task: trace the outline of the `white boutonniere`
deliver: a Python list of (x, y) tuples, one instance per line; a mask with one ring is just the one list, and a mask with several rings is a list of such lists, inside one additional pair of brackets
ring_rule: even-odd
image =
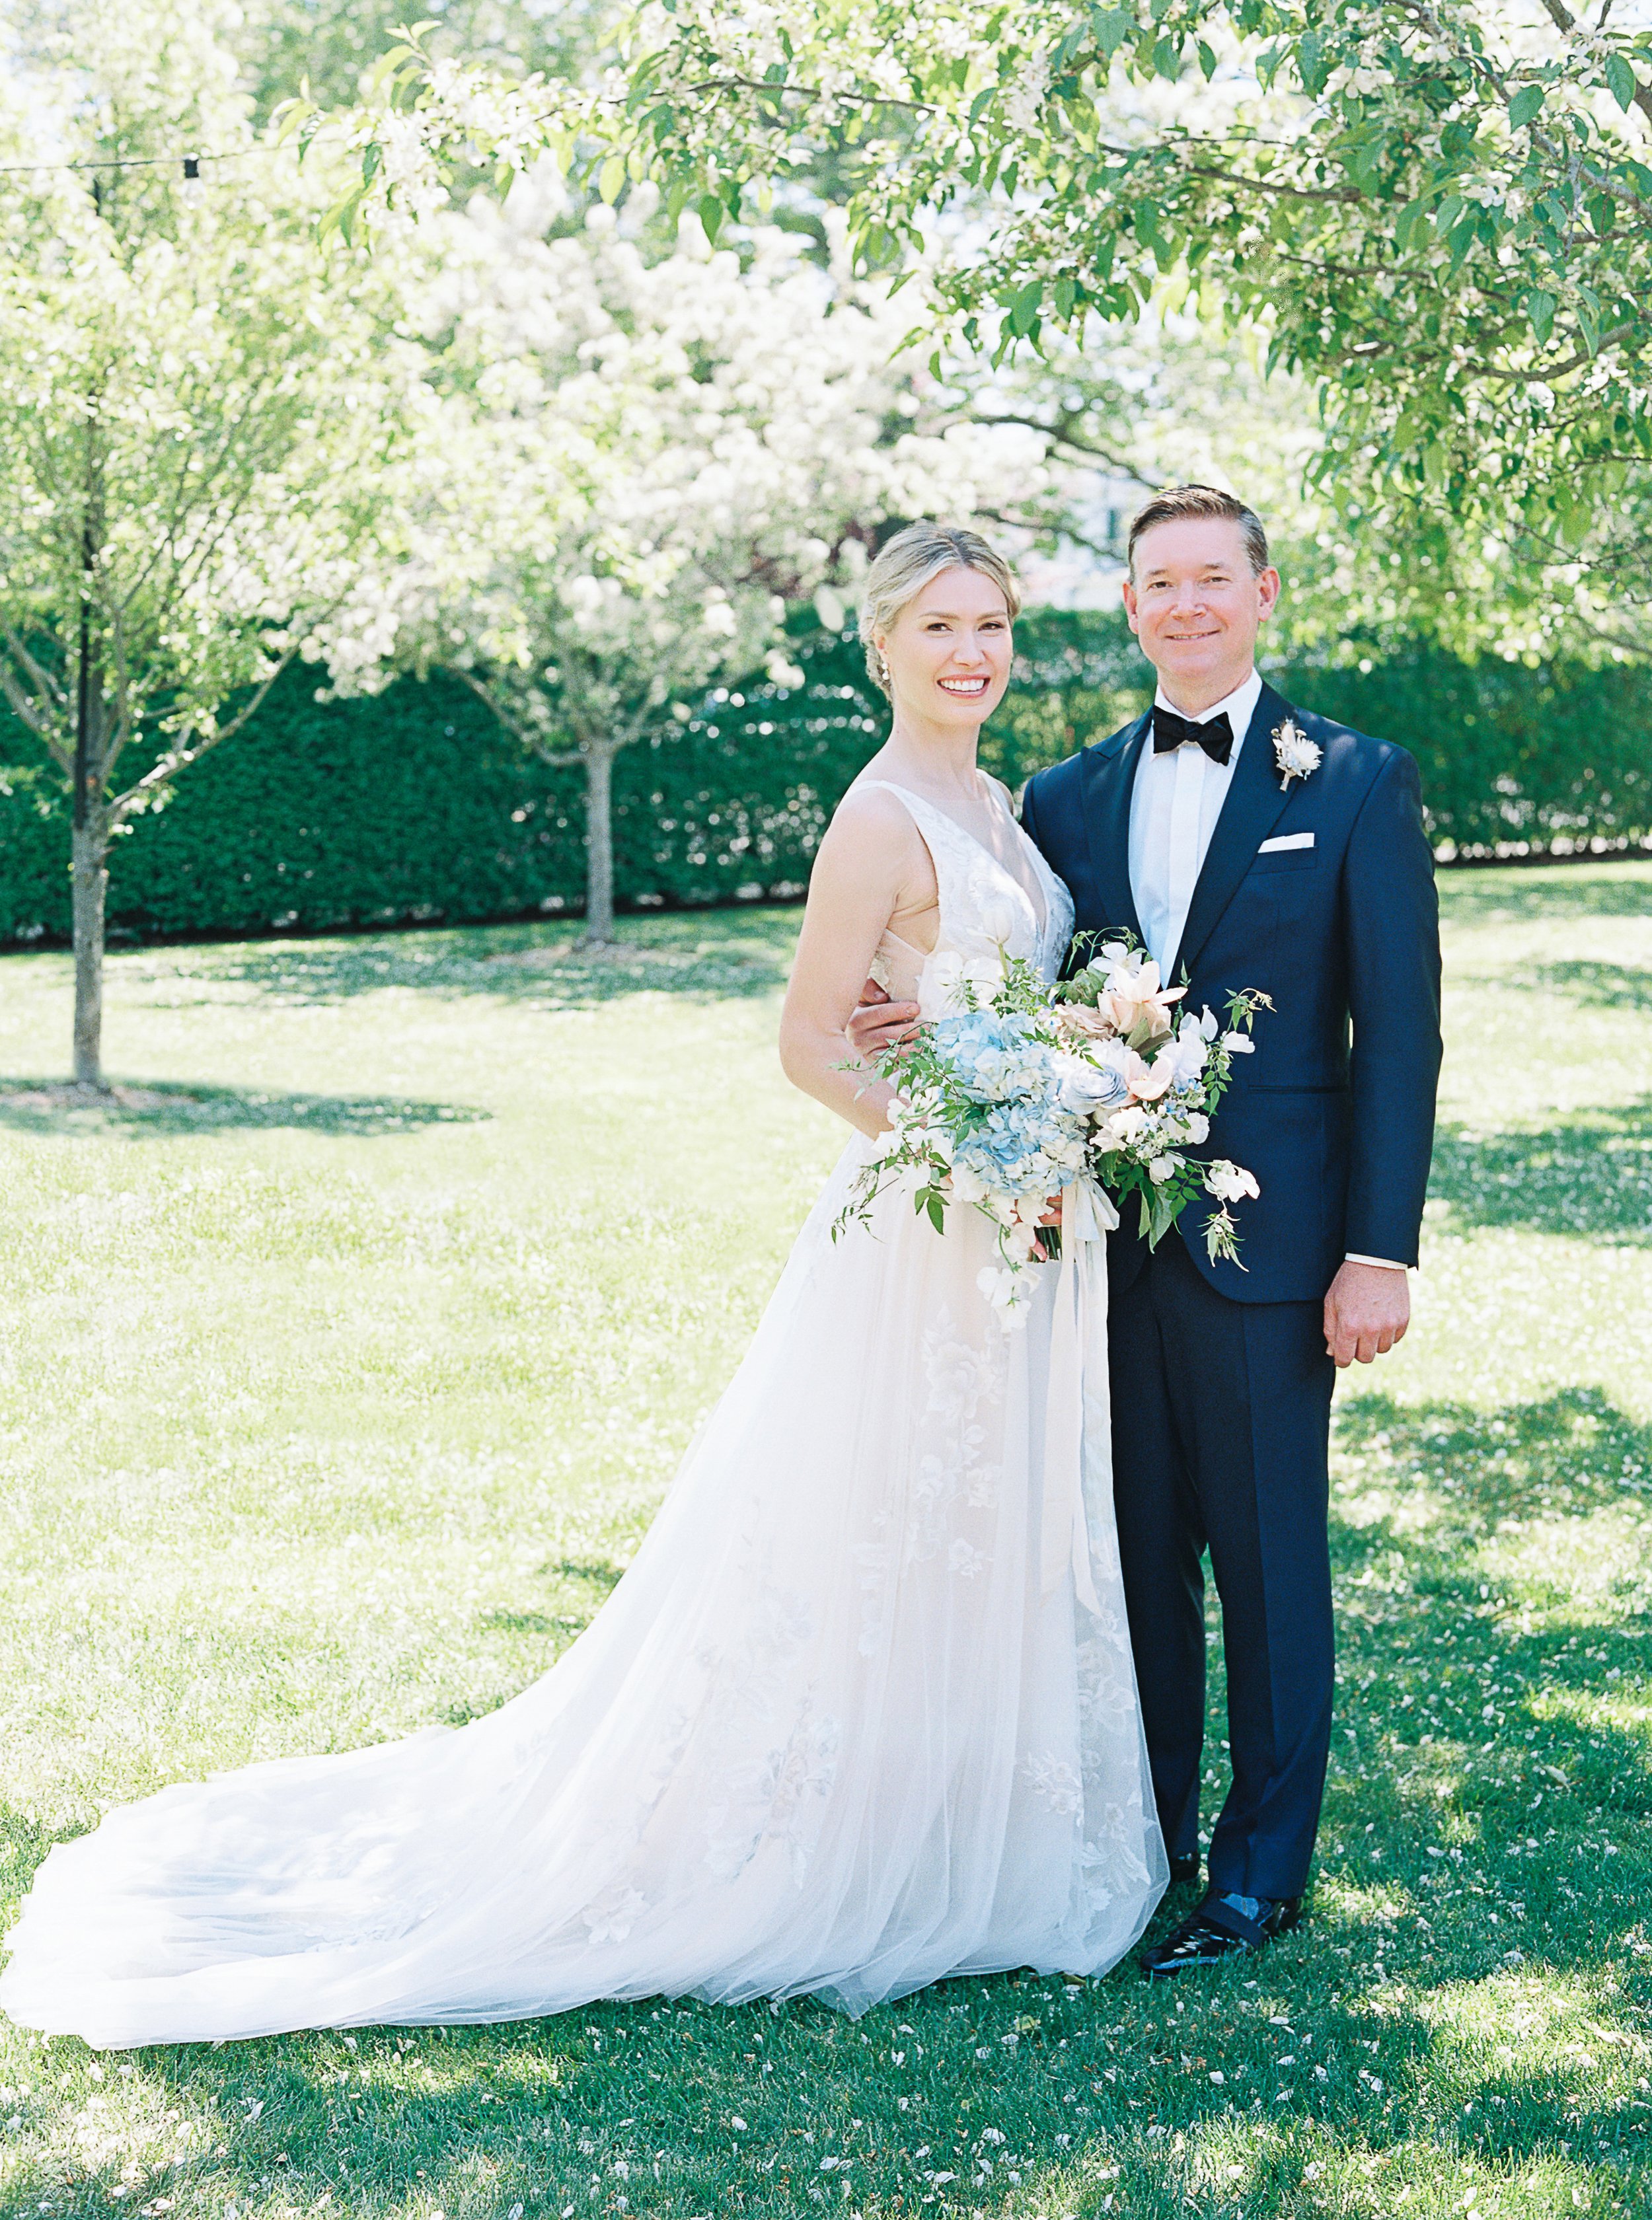
[(1281, 791), (1287, 791), (1292, 778), (1306, 778), (1320, 765), (1323, 751), (1293, 719), (1287, 718), (1275, 729), (1272, 736), (1276, 765), (1281, 774)]

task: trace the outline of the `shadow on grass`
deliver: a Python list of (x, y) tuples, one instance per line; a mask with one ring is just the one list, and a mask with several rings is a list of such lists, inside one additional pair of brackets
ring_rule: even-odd
[(1443, 918), (1449, 923), (1472, 926), (1506, 921), (1565, 923), (1594, 917), (1652, 916), (1652, 865), (1643, 860), (1612, 864), (1490, 870), (1443, 870), (1437, 875)]
[(622, 1568), (606, 1560), (563, 1559), (543, 1567), (541, 1577), (555, 1584), (552, 1600), (569, 1606), (560, 1613), (541, 1606), (514, 1609), (496, 1608), (481, 1616), (477, 1624), (486, 1630), (514, 1634), (561, 1634), (583, 1632), (622, 1576)]
[(1601, 961), (1582, 960), (1547, 964), (1527, 970), (1510, 970), (1500, 975), (1495, 982), (1501, 989), (1535, 990), (1552, 994), (1593, 1007), (1641, 1012), (1652, 1011), (1652, 970)]
[(36, 1134), (149, 1137), (192, 1136), (208, 1132), (288, 1128), (352, 1138), (383, 1136), (439, 1124), (486, 1123), (492, 1113), (471, 1107), (390, 1096), (358, 1097), (286, 1093), (277, 1090), (190, 1086), (177, 1082), (119, 1082), (108, 1095), (32, 1079), (0, 1078), (0, 1128)]
[[(380, 2029), (140, 2053), (136, 2067), (160, 2104), (203, 2124), (188, 2155), (139, 2178), (127, 2209), (160, 2198), (375, 2217), (403, 2198), (464, 2220), (578, 2211), (789, 2220), (824, 2203), (877, 2220), (932, 2212), (1265, 2219), (1324, 2209), (1356, 2215), (1462, 2213), (1477, 2187), (1485, 2210), (1531, 2217), (1643, 2210), (1652, 2183), (1638, 2043), (1652, 1998), (1652, 1750), (1637, 1721), (1652, 1678), (1652, 1627), (1605, 1584), (1584, 1599), (1498, 1564), (1498, 1550), (1543, 1561), (1613, 1517), (1652, 1527), (1652, 1431), (1590, 1389), (1488, 1411), (1362, 1394), (1338, 1406), (1333, 1545), (1343, 1682), (1312, 1913), (1301, 1932), (1197, 1984), (1147, 1987), (1128, 1961), (1100, 1985), (1024, 1974), (945, 1982), (851, 2022), (819, 2005), (593, 2004), (551, 2020), (445, 2030)], [(114, 2173), (67, 2177), (70, 2159), (18, 2152), (7, 2209), (107, 2211)], [(602, 1588), (614, 1568), (586, 1559), (546, 1565), (545, 1574)], [(1219, 1669), (1209, 1731), (1213, 1761), (1224, 1732)], [(57, 2046), (53, 2072), (69, 2073), (79, 2046)]]
[(1642, 1101), (1588, 1120), (1579, 1119), (1535, 1132), (1479, 1132), (1463, 1125), (1443, 1125), (1437, 1131), (1430, 1196), (1448, 1204), (1455, 1223), (1559, 1233), (1638, 1245), (1652, 1241), (1652, 1101)]
[(682, 914), (620, 920), (616, 945), (602, 952), (579, 950), (574, 926), (537, 924), (284, 942), (221, 944), (135, 952), (121, 959), (122, 970), (154, 981), (159, 999), (174, 1007), (189, 1002), (193, 986), (203, 1001), (218, 1001), (225, 988), (277, 1003), (334, 1004), (375, 993), (402, 989), (446, 998), (483, 995), (554, 1009), (596, 1007), (645, 992), (716, 999), (766, 995), (784, 987), (801, 912), (794, 907)]

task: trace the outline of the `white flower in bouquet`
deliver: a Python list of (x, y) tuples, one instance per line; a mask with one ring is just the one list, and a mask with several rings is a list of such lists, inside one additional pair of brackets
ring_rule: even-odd
[(1205, 1069), (1208, 1054), (1207, 1045), (1198, 1021), (1189, 1013), (1173, 1041), (1158, 1051), (1154, 1060), (1156, 1070), (1163, 1065), (1170, 1074), (1171, 1086), (1188, 1086), (1199, 1078)]
[(1253, 1174), (1227, 1160), (1217, 1159), (1206, 1169), (1205, 1185), (1207, 1191), (1225, 1205), (1244, 1198), (1259, 1196), (1260, 1189)]
[(951, 1175), (952, 1194), (955, 1200), (968, 1206), (980, 1207), (986, 1204), (989, 1191), (986, 1183), (969, 1165), (955, 1163)]
[(932, 957), (925, 967), (919, 994), (920, 1020), (932, 1023), (944, 1017), (988, 1007), (1002, 989), (1007, 975), (1003, 957), (993, 954), (967, 957), (950, 950)]
[(1162, 1185), (1169, 1179), (1179, 1167), (1179, 1159), (1173, 1155), (1162, 1155), (1150, 1160), (1147, 1168), (1150, 1176), (1156, 1184)]
[(982, 902), (978, 914), (978, 928), (985, 939), (1001, 951), (1014, 936), (1020, 920), (1014, 902), (1007, 895), (988, 895)]
[(1004, 1318), (1013, 1314), (1025, 1295), (1023, 1274), (1007, 1265), (998, 1267), (985, 1267), (977, 1276), (977, 1287), (1000, 1317)]
[(1138, 1140), (1150, 1122), (1149, 1113), (1138, 1103), (1131, 1103), (1109, 1116), (1101, 1130), (1105, 1145), (1116, 1149), (1127, 1147)]

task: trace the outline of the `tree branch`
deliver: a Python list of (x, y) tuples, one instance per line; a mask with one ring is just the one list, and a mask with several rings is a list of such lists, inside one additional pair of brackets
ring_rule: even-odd
[[(66, 711), (68, 696), (33, 655), (12, 627), (8, 625), (0, 629), (8, 649), (23, 667), (38, 695), (49, 703), (54, 703), (59, 714)], [(45, 726), (36, 723), (34, 714), (20, 711), (27, 723), (44, 737)]]
[(1211, 178), (1278, 196), (1300, 201), (1358, 206), (1364, 205), (1368, 196), (1354, 188), (1331, 189), (1327, 188), (1312, 189), (1278, 184), (1268, 178), (1207, 165), (1188, 164), (1188, 172), (1192, 175)]
[(685, 89), (691, 93), (700, 95), (742, 89), (777, 96), (791, 96), (807, 99), (830, 101), (867, 108), (890, 107), (932, 115), (942, 112), (932, 103), (859, 90), (838, 90), (828, 92), (822, 88), (753, 79), (740, 74), (707, 79)]
[(1120, 476), (1148, 487), (1157, 487), (1164, 482), (1143, 474), (1137, 465), (1096, 443), (1079, 437), (1065, 427), (1077, 418), (1066, 418), (1054, 427), (1030, 415), (1008, 411), (972, 414), (969, 420), (982, 425), (1013, 424), (1037, 430), (1057, 444), (1103, 462)]
[(41, 741), (59, 770), (68, 778), (73, 776), (73, 754), (54, 739), (48, 722), (41, 719), (26, 689), (20, 685), (15, 674), (3, 662), (0, 662), (0, 690), (15, 714)]
[(554, 767), (564, 767), (584, 760), (583, 747), (556, 751), (547, 748), (537, 729), (512, 714), (493, 687), (471, 668), (444, 666), (473, 691), (503, 726), (525, 748)]

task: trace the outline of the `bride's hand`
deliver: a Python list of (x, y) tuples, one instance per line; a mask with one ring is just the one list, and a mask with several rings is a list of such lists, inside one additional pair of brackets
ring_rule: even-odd
[[(1058, 1227), (1062, 1221), (1062, 1199), (1058, 1194), (1046, 1198), (1044, 1211), (1035, 1222), (1040, 1227)], [(1039, 1261), (1050, 1261), (1050, 1251), (1043, 1242), (1035, 1240), (1033, 1252), (1035, 1258)]]
[(870, 1063), (892, 1046), (912, 1038), (920, 1018), (920, 1006), (915, 1002), (894, 1002), (875, 980), (868, 978), (863, 986), (859, 1004), (851, 1013), (845, 1028), (850, 1045), (857, 1056)]

